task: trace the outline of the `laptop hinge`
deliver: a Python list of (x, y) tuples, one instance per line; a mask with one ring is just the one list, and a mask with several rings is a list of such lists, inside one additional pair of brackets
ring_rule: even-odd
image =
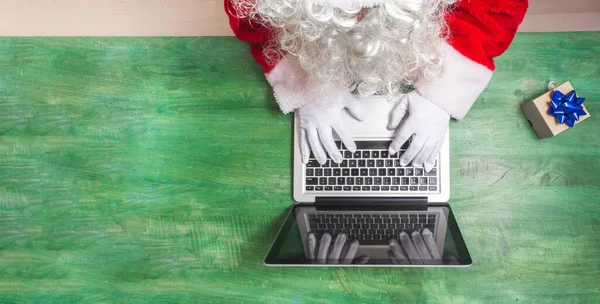
[(359, 197), (316, 197), (315, 202), (316, 207), (325, 205), (332, 206), (337, 206), (341, 205), (350, 206), (376, 206), (399, 207), (411, 210), (427, 210), (428, 204), (427, 197), (381, 197), (377, 198)]

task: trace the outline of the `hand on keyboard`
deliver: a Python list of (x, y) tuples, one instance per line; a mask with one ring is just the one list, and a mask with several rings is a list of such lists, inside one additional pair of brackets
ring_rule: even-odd
[(425, 228), (420, 232), (416, 230), (409, 235), (406, 231), (399, 233), (398, 238), (399, 242), (395, 239), (390, 239), (390, 250), (388, 253), (390, 260), (395, 264), (430, 264), (441, 264), (442, 260), (432, 232), (429, 229)]
[(309, 251), (311, 260), (319, 264), (365, 264), (369, 258), (365, 256), (358, 257), (355, 261), (355, 255), (359, 245), (359, 241), (357, 240), (347, 242), (346, 234), (342, 233), (338, 234), (332, 245), (332, 236), (328, 233), (323, 234), (317, 247), (317, 238), (313, 233), (309, 233), (308, 240)]
[(412, 162), (413, 166), (423, 166), (428, 173), (434, 167), (436, 159), (441, 149), (447, 129), (449, 125), (450, 115), (441, 108), (420, 95), (418, 92), (414, 91), (405, 96), (392, 112), (391, 118), (388, 127), (390, 130), (399, 128), (399, 131), (389, 147), (389, 153), (394, 154), (398, 152), (402, 146), (409, 138), (413, 137), (410, 145), (400, 158), (401, 166), (405, 166)]
[[(308, 163), (311, 149), (315, 157), (320, 164), (324, 164), (327, 160), (327, 153), (337, 163), (341, 162), (343, 158), (334, 141), (333, 135), (332, 131), (335, 131), (349, 151), (355, 152), (356, 146), (342, 119), (342, 110), (347, 109), (352, 116), (360, 121), (364, 120), (363, 114), (357, 99), (343, 88), (331, 85), (331, 88), (323, 89), (326, 90), (326, 96), (308, 96), (315, 101), (302, 107), (298, 111), (300, 122), (301, 134), (300, 141), (302, 160), (305, 164)], [(326, 102), (319, 99), (326, 99)]]

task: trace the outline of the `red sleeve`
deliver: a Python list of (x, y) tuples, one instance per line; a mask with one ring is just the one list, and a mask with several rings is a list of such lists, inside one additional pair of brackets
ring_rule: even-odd
[(225, 11), (229, 18), (230, 27), (231, 27), (236, 37), (243, 41), (251, 43), (250, 50), (251, 48), (251, 53), (255, 60), (262, 66), (266, 73), (269, 73), (274, 67), (276, 63), (268, 62), (267, 61), (263, 53), (265, 44), (271, 39), (272, 35), (268, 29), (246, 18), (239, 18), (230, 0), (225, 0), (224, 3), (225, 7)]
[(505, 52), (512, 42), (519, 26), (523, 20), (528, 7), (528, 0), (459, 0), (446, 17), (450, 33), (449, 44), (464, 56), (486, 67), (491, 70), (495, 70), (494, 59)]

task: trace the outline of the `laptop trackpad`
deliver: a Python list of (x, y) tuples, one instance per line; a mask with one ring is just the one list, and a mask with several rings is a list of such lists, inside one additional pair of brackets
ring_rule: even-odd
[(389, 121), (390, 114), (396, 103), (392, 101), (388, 101), (387, 98), (381, 97), (366, 97), (364, 98), (359, 98), (363, 113), (366, 118), (363, 122), (359, 121), (352, 117), (347, 111), (343, 111), (343, 120), (354, 139), (368, 138), (392, 138), (394, 134), (395, 130), (390, 131), (387, 128)]

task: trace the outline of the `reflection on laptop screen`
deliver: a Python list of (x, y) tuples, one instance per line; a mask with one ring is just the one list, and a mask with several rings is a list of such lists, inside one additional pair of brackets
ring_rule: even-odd
[(291, 211), (265, 260), (267, 265), (282, 265), (317, 266), (321, 265), (388, 266), (467, 266), (471, 264), (471, 259), (450, 208), (444, 204), (430, 206), (425, 210), (414, 211), (402, 210), (364, 210), (343, 208), (324, 209), (309, 205), (295, 205)]

